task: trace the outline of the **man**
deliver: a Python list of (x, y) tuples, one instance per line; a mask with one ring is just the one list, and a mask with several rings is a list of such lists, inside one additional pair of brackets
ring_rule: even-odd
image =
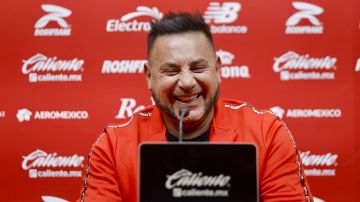
[(145, 73), (148, 87), (152, 92), (156, 106), (150, 106), (132, 116), (126, 123), (115, 125), (109, 125), (92, 146), (89, 156), (89, 161), (84, 178), (84, 183), (81, 195), (81, 201), (112, 201), (133, 202), (137, 201), (137, 189), (138, 145), (143, 142), (162, 142), (178, 140), (179, 110), (184, 107), (189, 108), (189, 114), (184, 120), (184, 141), (235, 142), (251, 142), (257, 145), (258, 155), (260, 195), (262, 201), (312, 201), (312, 196), (308, 187), (299, 155), (296, 145), (290, 133), (282, 121), (270, 112), (259, 111), (244, 103), (233, 100), (219, 98), (220, 75), (221, 61), (215, 54), (215, 49), (212, 36), (207, 25), (199, 14), (179, 13), (170, 13), (161, 20), (152, 22), (152, 29), (148, 36), (148, 63), (145, 67)]

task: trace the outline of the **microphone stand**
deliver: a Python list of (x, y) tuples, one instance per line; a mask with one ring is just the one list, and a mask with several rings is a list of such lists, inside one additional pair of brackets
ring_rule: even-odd
[(182, 143), (183, 139), (183, 121), (184, 117), (188, 116), (189, 114), (189, 109), (186, 107), (182, 107), (184, 108), (180, 108), (179, 112), (180, 116), (179, 123), (179, 142)]

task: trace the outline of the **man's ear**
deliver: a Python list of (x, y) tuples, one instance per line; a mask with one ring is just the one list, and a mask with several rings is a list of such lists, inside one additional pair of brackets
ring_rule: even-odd
[(216, 56), (216, 70), (218, 74), (219, 83), (220, 81), (221, 83), (221, 72), (222, 62), (220, 57), (218, 56)]
[(151, 73), (150, 68), (148, 62), (144, 64), (144, 70), (145, 76), (147, 83), (148, 89), (151, 89)]

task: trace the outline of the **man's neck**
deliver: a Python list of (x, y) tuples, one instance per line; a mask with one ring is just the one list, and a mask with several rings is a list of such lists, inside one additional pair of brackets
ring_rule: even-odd
[[(184, 134), (183, 138), (186, 139), (193, 139), (198, 137), (202, 134), (209, 129), (211, 123), (214, 116), (214, 109), (213, 109), (205, 116), (207, 116), (206, 119), (197, 125), (192, 124), (188, 124), (184, 123)], [(163, 116), (166, 127), (172, 135), (176, 136), (178, 139), (179, 135), (179, 121), (169, 121), (168, 118), (169, 117)]]

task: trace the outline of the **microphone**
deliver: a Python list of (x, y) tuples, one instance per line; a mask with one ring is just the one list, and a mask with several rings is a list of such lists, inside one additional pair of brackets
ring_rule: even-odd
[(179, 142), (182, 142), (183, 138), (183, 119), (189, 115), (189, 109), (187, 107), (183, 107), (179, 109), (179, 113), (180, 117), (179, 122)]

